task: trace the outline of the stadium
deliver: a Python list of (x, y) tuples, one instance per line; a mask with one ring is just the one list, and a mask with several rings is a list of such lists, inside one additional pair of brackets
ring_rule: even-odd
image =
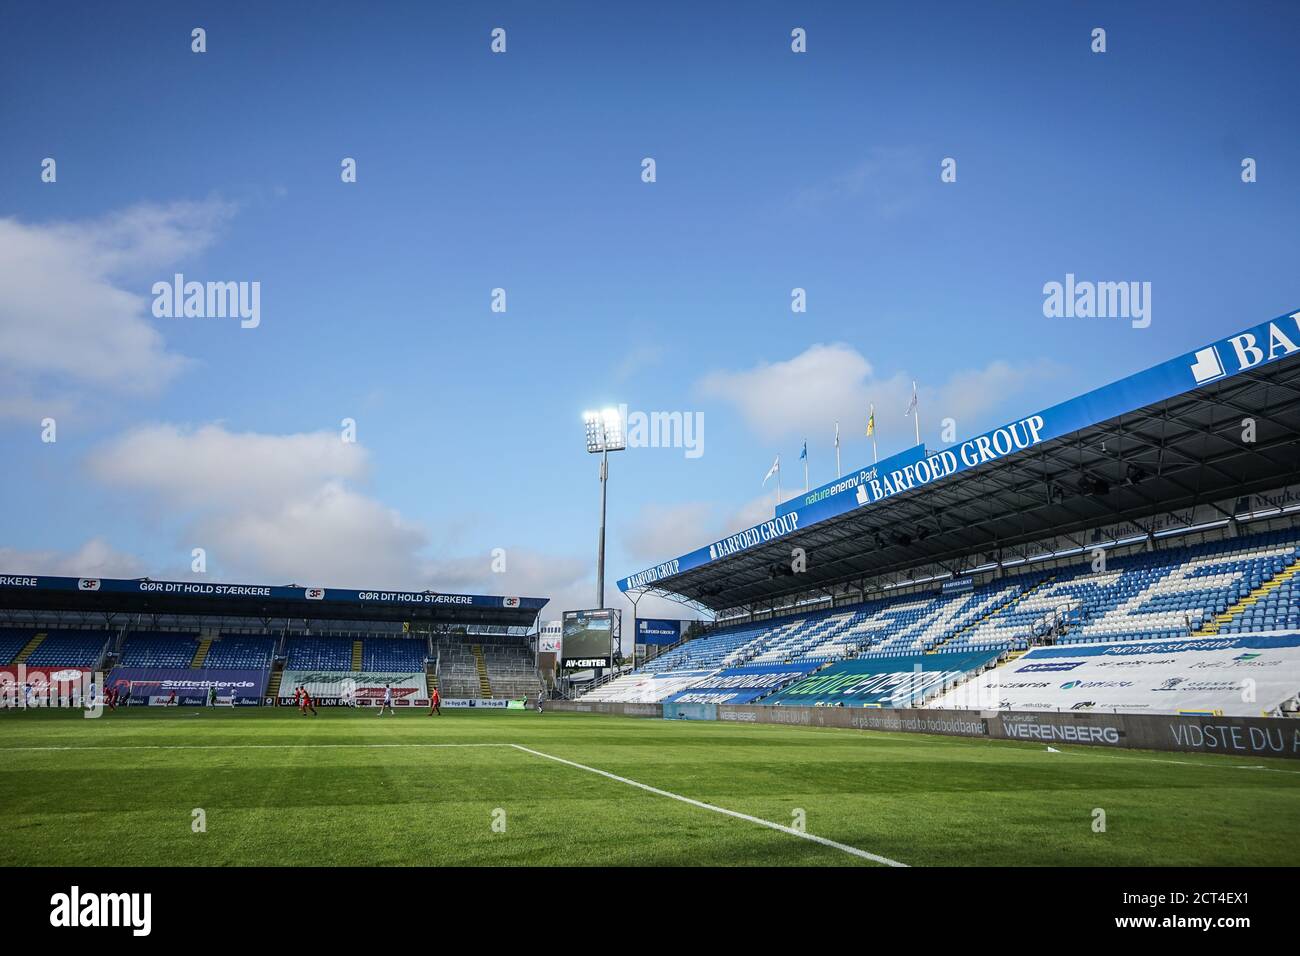
[(1290, 929), (1287, 895), (1300, 848), (1300, 247), (1293, 53), (1300, 9), (1278, 0), (1222, 5), (878, 4), (434, 4), (52, 3), (4, 12), (0, 229), (0, 859), (9, 942), (37, 933), (192, 948), (563, 945), (588, 925), (735, 948), (850, 919), (922, 944), (986, 937), (1019, 949), (1100, 931)]
[[(912, 865), (959, 864), (1289, 864), (1298, 850), (1293, 830), (1261, 842), (1248, 837), (1258, 816), (1296, 817), (1300, 722), (1300, 311), (1255, 326), (1101, 389), (943, 449), (915, 448), (778, 506), (774, 519), (620, 579), (637, 600), (652, 592), (713, 613), (709, 626), (633, 618), (638, 663), (620, 661), (614, 610), (567, 612), (560, 636), (538, 627), (547, 598), (8, 575), (0, 577), (0, 685), (11, 766), (6, 864), (110, 862), (121, 837), (106, 821), (107, 808), (139, 816), (136, 853), (149, 862), (389, 864), (435, 863)], [(249, 826), (284, 829), (267, 788), (285, 780), (347, 780), (348, 801), (295, 826), (295, 840), (244, 844)], [(999, 821), (998, 838), (953, 854), (943, 808), (953, 787), (982, 792), (963, 811)], [(197, 858), (186, 831), (161, 822), (182, 791), (200, 808), (235, 802), (235, 826), (213, 827)], [(54, 779), (70, 772), (130, 775), (142, 786), (59, 806)], [(496, 842), (484, 819), (517, 808), (524, 839)], [(1128, 839), (1100, 842), (1088, 824), (1096, 803)], [(630, 846), (619, 838), (628, 800), (651, 838)], [(1207, 810), (1206, 792), (1234, 801), (1245, 814), (1236, 825)], [(72, 811), (85, 823), (50, 846), (46, 823)], [(580, 811), (587, 826), (577, 848), (554, 827)], [(401, 722), (378, 739), (374, 716)], [(541, 793), (551, 822), (531, 817)], [(862, 773), (870, 787), (842, 785)]]

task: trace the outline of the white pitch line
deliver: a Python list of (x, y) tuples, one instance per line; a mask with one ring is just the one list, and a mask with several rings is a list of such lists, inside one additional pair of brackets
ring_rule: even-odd
[(749, 822), (842, 851), (848, 854), (892, 867), (908, 867), (906, 864), (819, 836), (736, 811), (703, 802), (572, 761), (516, 744), (511, 744), (515, 749), (604, 777), (654, 794), (673, 799), (697, 807)]
[(216, 745), (123, 745), (77, 746), (2, 747), (0, 752), (73, 751), (147, 750), (235, 750), (258, 749), (331, 749), (416, 748), (457, 748), (512, 747), (507, 743), (398, 743), (326, 744), (238, 744)]

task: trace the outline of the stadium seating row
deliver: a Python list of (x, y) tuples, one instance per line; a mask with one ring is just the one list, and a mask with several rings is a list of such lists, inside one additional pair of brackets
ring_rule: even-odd
[(739, 666), (787, 663), (814, 666), (848, 658), (900, 658), (938, 652), (1004, 653), (1024, 650), (1035, 643), (1096, 643), (1183, 637), (1193, 633), (1222, 634), (1274, 632), (1300, 629), (1300, 532), (1290, 529), (1183, 547), (1176, 547), (1114, 559), (1094, 571), (1094, 554), (1085, 550), (1077, 566), (995, 580), (961, 593), (915, 595), (725, 627), (671, 649), (631, 674), (591, 691), (592, 700), (645, 700), (648, 676), (656, 688), (675, 673), (707, 674)]
[[(32, 627), (0, 628), (0, 664), (12, 663), (33, 641), (38, 642), (24, 662), (33, 666), (73, 666), (92, 667), (98, 665), (116, 638), (116, 632), (104, 629), (84, 630), (46, 630)], [(197, 632), (139, 632), (129, 633), (122, 644), (118, 665), (131, 667), (184, 668), (192, 666), (202, 640)], [(271, 667), (278, 638), (267, 636), (224, 633), (212, 641), (201, 666), (216, 669), (262, 669)], [(293, 637), (287, 643), (288, 668), (352, 671), (354, 640), (328, 637)], [(363, 645), (362, 669), (370, 671), (405, 672), (424, 670), (427, 653), (424, 640), (396, 638), (365, 638)]]
[(94, 667), (104, 658), (112, 635), (108, 630), (99, 629), (42, 631), (35, 628), (6, 628), (0, 635), (0, 663), (14, 663), (34, 643), (23, 662), (32, 667)]

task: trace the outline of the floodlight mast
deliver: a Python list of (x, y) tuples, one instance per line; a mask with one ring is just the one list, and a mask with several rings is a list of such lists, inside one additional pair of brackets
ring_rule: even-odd
[(618, 409), (607, 408), (600, 412), (590, 411), (584, 413), (587, 452), (602, 455), (600, 468), (601, 506), (598, 545), (598, 558), (596, 608), (605, 609), (604, 593), (608, 466), (608, 452), (625, 450), (626, 444), (621, 414)]

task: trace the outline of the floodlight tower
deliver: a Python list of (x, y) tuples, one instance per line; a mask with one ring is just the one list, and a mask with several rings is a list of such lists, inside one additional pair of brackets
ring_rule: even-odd
[(607, 408), (601, 411), (589, 411), (584, 413), (587, 452), (602, 455), (600, 471), (601, 507), (598, 549), (597, 592), (596, 608), (604, 608), (604, 581), (607, 485), (608, 477), (608, 453), (626, 449), (626, 441), (621, 414), (617, 408)]

